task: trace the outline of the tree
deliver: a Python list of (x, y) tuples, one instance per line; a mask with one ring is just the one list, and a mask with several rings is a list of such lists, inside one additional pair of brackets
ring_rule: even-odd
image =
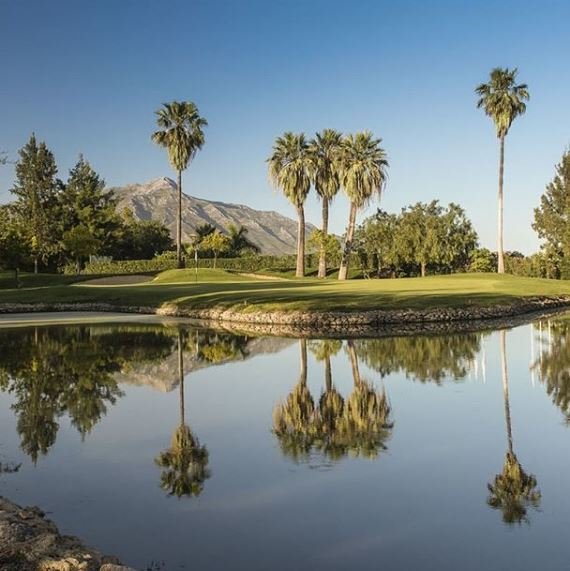
[(485, 248), (477, 248), (471, 252), (470, 260), (468, 270), (469, 272), (478, 273), (490, 273), (496, 271), (497, 265), (497, 256), (489, 250)]
[(350, 211), (339, 275), (339, 280), (347, 280), (349, 264), (355, 229), (357, 212), (369, 202), (374, 195), (380, 195), (386, 181), (388, 164), (385, 151), (380, 145), (382, 139), (375, 139), (370, 131), (366, 131), (352, 135), (348, 135), (343, 142), (339, 166), (340, 182), (350, 201)]
[(200, 247), (212, 252), (214, 256), (214, 262), (213, 267), (216, 268), (218, 256), (230, 250), (231, 244), (231, 239), (217, 230), (212, 233), (207, 235), (200, 243)]
[(28, 142), (19, 152), (19, 159), (16, 164), (16, 181), (11, 191), (16, 197), (14, 208), (18, 215), (25, 223), (34, 261), (34, 272), (37, 273), (40, 260), (45, 262), (47, 258), (56, 249), (55, 228), (57, 218), (55, 214), (57, 183), (56, 179), (57, 169), (53, 155), (44, 142), (38, 143), (33, 133)]
[(82, 227), (87, 229), (92, 237), (99, 241), (101, 254), (111, 255), (115, 253), (117, 243), (120, 237), (122, 223), (121, 218), (117, 210), (117, 201), (112, 192), (105, 190), (105, 182), (94, 170), (81, 154), (74, 167), (70, 170), (68, 179), (66, 183), (58, 194), (59, 220), (61, 227), (61, 235), (77, 227)]
[(491, 71), (489, 82), (483, 83), (476, 87), (475, 91), (479, 98), (477, 102), (477, 108), (483, 108), (485, 112), (494, 122), (500, 145), (498, 202), (498, 272), (503, 274), (505, 270), (504, 259), (504, 241), (503, 218), (504, 205), (503, 190), (504, 166), (504, 149), (505, 139), (515, 118), (525, 113), (526, 109), (525, 101), (529, 100), (529, 93), (527, 84), (516, 84), (516, 77), (518, 72), (517, 67), (511, 70), (507, 68), (495, 68)]
[(82, 262), (85, 258), (91, 255), (96, 254), (101, 246), (101, 242), (94, 236), (86, 226), (80, 225), (72, 228), (64, 233), (63, 238), (64, 248), (75, 258), (77, 273), (79, 274), (81, 270)]
[(324, 129), (321, 133), (317, 133), (315, 137), (310, 143), (310, 155), (313, 163), (312, 170), (313, 184), (322, 204), (322, 215), (321, 240), (318, 273), (318, 278), (325, 278), (327, 273), (327, 254), (329, 211), (330, 204), (340, 189), (339, 170), (339, 162), (342, 143), (342, 134), (332, 129)]
[(398, 246), (402, 256), (405, 260), (410, 261), (419, 266), (422, 278), (426, 276), (428, 264), (438, 264), (442, 260), (443, 252), (442, 235), (443, 231), (441, 218), (443, 211), (437, 200), (428, 204), (418, 203), (403, 209), (399, 226)]
[(546, 255), (555, 260), (564, 279), (570, 279), (570, 151), (565, 151), (561, 161), (556, 167), (556, 173), (554, 179), (547, 186), (545, 192), (542, 196), (540, 206), (534, 210), (534, 222), (532, 226), (544, 243), (542, 248)]
[(159, 129), (151, 135), (153, 142), (167, 149), (170, 163), (177, 173), (178, 199), (177, 226), (177, 263), (179, 268), (183, 267), (182, 252), (182, 171), (186, 170), (190, 162), (205, 143), (205, 137), (203, 129), (207, 124), (207, 120), (200, 116), (197, 106), (191, 102), (173, 102), (165, 104), (155, 112)]
[(260, 253), (260, 248), (247, 237), (248, 231), (247, 227), (242, 225), (238, 228), (235, 224), (230, 224), (228, 227), (229, 238), (230, 242), (228, 251), (228, 255), (234, 257), (238, 256), (245, 252)]
[(288, 132), (277, 138), (273, 147), (273, 153), (267, 161), (269, 166), (269, 176), (272, 183), (284, 193), (287, 199), (296, 207), (298, 218), (296, 277), (303, 277), (305, 273), (305, 227), (304, 204), (310, 189), (312, 174), (312, 162), (308, 144), (304, 134), (295, 134)]
[(339, 241), (337, 237), (327, 233), (326, 236), (321, 229), (316, 229), (309, 235), (308, 243), (309, 251), (318, 251), (322, 254), (323, 250), (325, 254), (325, 259), (327, 263), (336, 261), (337, 265), (340, 258), (341, 248)]
[(14, 270), (15, 286), (19, 288), (19, 270), (31, 257), (30, 245), (26, 235), (26, 230), (22, 221), (15, 213), (13, 207), (9, 205), (0, 206), (0, 268), (10, 270)]
[(122, 259), (150, 259), (167, 251), (172, 250), (173, 244), (169, 229), (160, 222), (155, 220), (139, 220), (135, 219), (131, 211), (127, 209), (123, 212), (122, 228), (120, 237), (112, 251), (118, 257)]

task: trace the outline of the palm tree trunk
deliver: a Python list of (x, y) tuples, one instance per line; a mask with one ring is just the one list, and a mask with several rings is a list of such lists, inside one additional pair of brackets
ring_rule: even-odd
[(307, 380), (307, 339), (299, 339), (300, 355), (300, 383), (304, 385)]
[(338, 279), (341, 280), (347, 280), (350, 257), (354, 235), (357, 209), (355, 202), (353, 200), (350, 207), (349, 222), (347, 228), (346, 238)]
[(322, 235), (321, 237), (322, 241), (320, 251), (318, 274), (318, 278), (325, 278), (326, 276), (327, 265), (326, 262), (326, 245), (328, 234), (329, 208), (329, 201), (326, 197), (322, 197)]
[(185, 424), (185, 415), (184, 392), (184, 373), (183, 358), (182, 337), (182, 333), (179, 329), (178, 336), (178, 345), (177, 349), (178, 353), (178, 372), (180, 395), (180, 422), (181, 426)]
[(509, 453), (513, 456), (513, 442), (509, 395), (508, 374), (506, 354), (506, 332), (503, 330), (499, 332), (500, 340), (500, 349), (501, 369), (503, 389), (504, 402), (506, 426), (507, 430), (508, 446)]
[(214, 260), (213, 269), (216, 269), (217, 261), (217, 255), (215, 251), (214, 254)]
[(425, 262), (421, 262), (421, 277), (425, 277), (426, 275), (426, 264)]
[(504, 149), (505, 137), (501, 135), (500, 140), (499, 178), (498, 203), (498, 273), (502, 274), (505, 270), (504, 261), (504, 232), (503, 228), (504, 224), (504, 197), (503, 192), (504, 170)]
[(182, 172), (180, 169), (178, 172), (178, 180), (177, 184), (178, 188), (178, 201), (177, 224), (177, 268), (183, 268), (182, 251)]
[(304, 277), (305, 273), (305, 223), (304, 208), (302, 205), (297, 208), (298, 218), (297, 252), (296, 273), (296, 277)]
[(359, 369), (358, 358), (354, 344), (355, 343), (350, 339), (347, 343), (347, 347), (351, 365), (354, 385), (357, 386), (361, 384), (361, 379)]
[(34, 260), (34, 274), (38, 274), (38, 270), (39, 262), (38, 257), (35, 257)]
[(329, 355), (328, 354), (325, 358), (325, 383), (326, 393), (330, 393), (332, 389), (332, 378), (331, 359)]

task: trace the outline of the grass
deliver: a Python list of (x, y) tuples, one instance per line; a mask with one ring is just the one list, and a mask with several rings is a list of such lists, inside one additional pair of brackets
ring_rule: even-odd
[(188, 308), (232, 308), (240, 311), (271, 310), (313, 310), (320, 311), (331, 310), (354, 311), (376, 309), (425, 309), (439, 307), (462, 307), (485, 306), (508, 302), (529, 296), (570, 295), (570, 281), (545, 280), (493, 274), (464, 274), (392, 280), (355, 280), (343, 282), (310, 278), (295, 280), (263, 280), (219, 270), (199, 269), (199, 283), (194, 282), (194, 270), (171, 270), (160, 274), (150, 282), (126, 285), (91, 285), (46, 279), (47, 285), (35, 285), (18, 289), (0, 289), (0, 303), (77, 302), (104, 302), (117, 305), (142, 305), (156, 307), (166, 304), (173, 304)]

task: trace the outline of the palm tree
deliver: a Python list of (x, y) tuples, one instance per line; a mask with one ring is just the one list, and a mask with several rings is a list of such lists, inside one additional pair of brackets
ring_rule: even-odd
[(240, 225), (239, 228), (233, 224), (229, 224), (228, 229), (230, 244), (230, 254), (237, 256), (246, 251), (252, 252), (256, 254), (260, 252), (260, 248), (247, 237), (248, 231), (247, 226)]
[(190, 162), (205, 143), (203, 128), (208, 125), (206, 119), (200, 116), (197, 106), (191, 102), (173, 102), (165, 104), (155, 112), (157, 119), (157, 124), (160, 129), (152, 134), (152, 141), (167, 149), (170, 163), (177, 173), (178, 199), (177, 226), (177, 264), (179, 268), (183, 267), (182, 252), (182, 171), (186, 170)]
[(386, 181), (388, 164), (385, 150), (380, 145), (382, 139), (374, 139), (373, 135), (369, 130), (352, 135), (348, 135), (343, 142), (340, 163), (340, 182), (350, 201), (350, 211), (348, 224), (346, 232), (345, 244), (339, 272), (339, 280), (347, 280), (349, 263), (354, 235), (357, 212), (367, 204), (375, 194), (380, 195)]
[(514, 452), (510, 407), (507, 364), (506, 355), (506, 333), (503, 329), (499, 334), (500, 338), (500, 352), (504, 403), (508, 448), (502, 472), (496, 475), (493, 482), (487, 485), (489, 493), (487, 500), (488, 505), (495, 509), (501, 509), (504, 523), (510, 524), (519, 523), (526, 520), (527, 506), (538, 507), (541, 497), (540, 491), (536, 489), (537, 481), (534, 475), (525, 473)]
[(304, 205), (311, 186), (312, 163), (308, 144), (303, 133), (297, 134), (287, 132), (277, 138), (273, 147), (273, 154), (267, 160), (269, 167), (269, 177), (273, 184), (283, 192), (288, 199), (296, 207), (298, 219), (296, 277), (303, 277), (305, 272), (305, 262), (304, 258), (305, 246), (305, 228)]
[(313, 181), (316, 191), (322, 202), (322, 218), (321, 243), (318, 273), (318, 278), (325, 278), (327, 266), (326, 261), (326, 244), (328, 233), (329, 207), (340, 188), (339, 174), (338, 170), (340, 151), (342, 143), (342, 134), (332, 129), (324, 129), (321, 133), (317, 133), (315, 137), (310, 143), (310, 151), (313, 164)]
[(170, 447), (166, 450), (160, 453), (154, 462), (163, 469), (161, 476), (161, 487), (170, 494), (178, 497), (187, 496), (197, 496), (202, 492), (204, 483), (210, 476), (210, 472), (207, 467), (209, 458), (207, 448), (201, 445), (197, 437), (193, 435), (191, 429), (185, 422), (184, 388), (183, 337), (183, 331), (178, 330), (178, 369), (180, 393), (180, 422), (173, 434)]
[(495, 68), (491, 71), (489, 82), (483, 83), (476, 87), (475, 91), (479, 98), (477, 102), (477, 108), (483, 108), (487, 116), (491, 117), (495, 125), (500, 144), (499, 175), (498, 204), (498, 273), (504, 273), (503, 213), (504, 205), (503, 196), (504, 150), (505, 138), (515, 118), (525, 113), (526, 109), (525, 100), (529, 100), (529, 93), (527, 84), (516, 84), (517, 68), (510, 70), (506, 68)]

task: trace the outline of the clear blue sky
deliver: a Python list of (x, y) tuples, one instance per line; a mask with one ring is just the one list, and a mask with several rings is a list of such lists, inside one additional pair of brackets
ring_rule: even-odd
[[(206, 145), (184, 177), (186, 193), (207, 198), (242, 203), (295, 216), (288, 202), (268, 185), (265, 162), (275, 137), (287, 129), (309, 134), (330, 126), (346, 132), (369, 129), (382, 138), (390, 159), (390, 178), (381, 206), (393, 212), (412, 202), (437, 199), (462, 203), (475, 224), (484, 246), (495, 247), (497, 143), (491, 122), (475, 106), (474, 86), (485, 79), (493, 66), (519, 66), (520, 80), (528, 83), (532, 94), (527, 114), (514, 125), (507, 140), (506, 189), (506, 248), (532, 252), (539, 242), (530, 227), (532, 211), (570, 140), (570, 32), (570, 1), (501, 1), (227, 0), (193, 1), (101, 0), (0, 0), (0, 52), (3, 58), (0, 85), (0, 147), (14, 158), (33, 130), (54, 151), (63, 177), (82, 151), (111, 186), (172, 175), (164, 152), (149, 142), (154, 123), (153, 111), (163, 102), (181, 98), (194, 101), (209, 122)], [(7, 201), (14, 174), (11, 166), (0, 168), (0, 201)], [(344, 199), (339, 199), (332, 211), (333, 230), (343, 232), (347, 212)], [(319, 223), (319, 206), (313, 198), (308, 205), (308, 220)]]

